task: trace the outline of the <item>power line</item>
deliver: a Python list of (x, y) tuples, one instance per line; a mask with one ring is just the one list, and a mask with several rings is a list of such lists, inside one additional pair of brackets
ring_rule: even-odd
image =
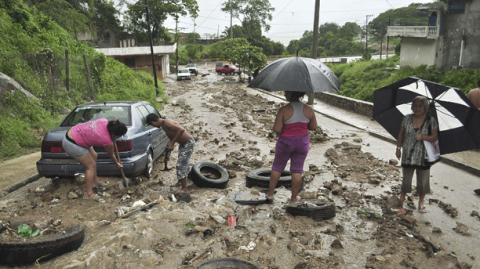
[(220, 0), (220, 1), (216, 6), (212, 12), (206, 17), (208, 18), (204, 18), (206, 19), (200, 24), (197, 26), (199, 27), (208, 19), (217, 8), (222, 2), (222, 0)]
[(388, 0), (386, 0), (387, 3), (393, 8), (394, 8), (390, 3)]
[(287, 6), (288, 8), (288, 4), (289, 5), (294, 1), (292, 0), (278, 13), (276, 13), (278, 14), (274, 16), (276, 17), (273, 17), (272, 22), (281, 12), (282, 14), (282, 12)]

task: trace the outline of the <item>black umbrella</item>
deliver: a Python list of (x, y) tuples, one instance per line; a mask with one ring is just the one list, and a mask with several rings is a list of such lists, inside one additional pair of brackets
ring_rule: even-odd
[(417, 96), (423, 96), (427, 98), (430, 103), (428, 110), (429, 115), (433, 116), (437, 120), (439, 127), (439, 146), (442, 155), (457, 152), (478, 148), (480, 144), (480, 112), (460, 90), (458, 89), (413, 77), (409, 77), (379, 89), (374, 92), (374, 104), (373, 113), (374, 119), (382, 125), (393, 137), (398, 138), (401, 122), (404, 116), (412, 113), (411, 108), (412, 99)]
[(319, 92), (338, 92), (340, 87), (340, 82), (333, 72), (323, 63), (315, 59), (299, 57), (292, 57), (288, 58), (283, 58), (275, 61), (266, 66), (251, 82), (247, 87), (263, 89), (269, 91), (291, 91), (312, 93)]

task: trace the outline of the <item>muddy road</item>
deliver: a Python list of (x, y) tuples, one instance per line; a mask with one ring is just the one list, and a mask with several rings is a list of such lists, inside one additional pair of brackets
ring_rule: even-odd
[[(478, 212), (478, 197), (472, 197), (467, 200), (455, 197), (467, 192), (466, 187), (453, 183), (452, 178), (460, 177), (473, 182), (477, 178), (443, 164), (437, 164), (432, 170), (432, 184), (433, 194), (426, 196), (427, 214), (420, 214), (414, 209), (419, 199), (412, 194), (405, 206), (409, 214), (396, 216), (401, 180), (401, 169), (394, 161), (394, 146), (356, 129), (317, 114), (320, 129), (311, 133), (311, 148), (305, 164), (304, 187), (300, 195), (307, 201), (335, 203), (336, 217), (321, 222), (302, 216), (294, 217), (284, 211), (291, 191), (284, 187), (278, 188), (274, 203), (255, 206), (240, 205), (227, 198), (234, 192), (244, 192), (245, 197), (261, 195), (265, 188), (257, 187), (247, 188), (245, 177), (248, 172), (261, 168), (271, 168), (276, 139), (271, 130), (276, 110), (286, 102), (277, 97), (247, 88), (246, 84), (238, 83), (238, 77), (215, 75), (213, 65), (199, 67), (199, 73), (210, 75), (193, 77), (191, 81), (177, 82), (168, 78), (165, 87), (170, 100), (161, 113), (183, 125), (197, 141), (191, 163), (206, 161), (217, 163), (229, 171), (230, 180), (226, 189), (199, 188), (188, 180), (192, 201), (188, 203), (172, 201), (171, 196), (177, 191), (175, 170), (164, 171), (162, 162), (155, 163), (155, 176), (150, 180), (141, 177), (134, 179), (134, 185), (127, 189), (118, 189), (119, 178), (99, 178), (110, 182), (109, 188), (99, 191), (102, 201), (82, 201), (84, 186), (80, 179), (40, 179), (0, 199), (0, 221), (20, 220), (57, 233), (77, 222), (86, 225), (86, 237), (80, 249), (40, 264), (41, 268), (193, 268), (197, 264), (210, 258), (233, 257), (250, 261), (262, 269), (343, 268), (479, 268), (480, 250), (479, 216), (470, 216), (472, 211)], [(146, 210), (108, 224), (102, 224), (102, 220), (113, 221), (117, 219), (115, 208), (130, 205), (140, 200), (146, 203), (158, 200), (158, 204)], [(3, 231), (0, 240), (20, 240), (13, 232)], [(227, 214), (237, 217), (237, 227), (228, 229)], [(357, 213), (357, 209), (381, 214), (381, 217)], [(175, 166), (177, 149), (172, 154), (169, 166)]]

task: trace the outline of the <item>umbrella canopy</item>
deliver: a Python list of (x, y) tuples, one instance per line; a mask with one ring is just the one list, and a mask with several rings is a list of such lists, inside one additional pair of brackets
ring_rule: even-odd
[(374, 92), (374, 104), (373, 113), (374, 119), (378, 122), (393, 136), (397, 139), (400, 129), (401, 121), (405, 115), (413, 113), (411, 109), (412, 100), (417, 96), (425, 96), (430, 103), (428, 110), (429, 115), (433, 116), (437, 120), (439, 127), (439, 143), (441, 154), (445, 154), (463, 151), (471, 149), (476, 149), (480, 144), (480, 112), (468, 99), (463, 93), (458, 89), (413, 77), (409, 77), (379, 89)]
[(269, 91), (291, 91), (312, 93), (321, 92), (338, 92), (340, 87), (340, 82), (333, 72), (323, 63), (315, 59), (299, 57), (292, 57), (288, 58), (283, 58), (275, 61), (266, 66), (251, 82), (247, 87), (263, 89)]

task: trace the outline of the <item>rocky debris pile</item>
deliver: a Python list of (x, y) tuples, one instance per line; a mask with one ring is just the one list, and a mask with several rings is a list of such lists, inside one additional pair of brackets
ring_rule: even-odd
[(445, 203), (442, 201), (438, 199), (435, 199), (431, 198), (430, 200), (429, 198), (429, 203), (436, 203), (443, 209), (445, 213), (449, 214), (452, 218), (454, 218), (458, 216), (458, 210), (455, 208), (450, 204)]
[(267, 156), (260, 156), (260, 150), (257, 148), (252, 146), (247, 148), (243, 148), (239, 151), (234, 151), (227, 153), (225, 159), (219, 161), (219, 165), (227, 169), (237, 171), (248, 171), (257, 169), (263, 167), (267, 161)]

